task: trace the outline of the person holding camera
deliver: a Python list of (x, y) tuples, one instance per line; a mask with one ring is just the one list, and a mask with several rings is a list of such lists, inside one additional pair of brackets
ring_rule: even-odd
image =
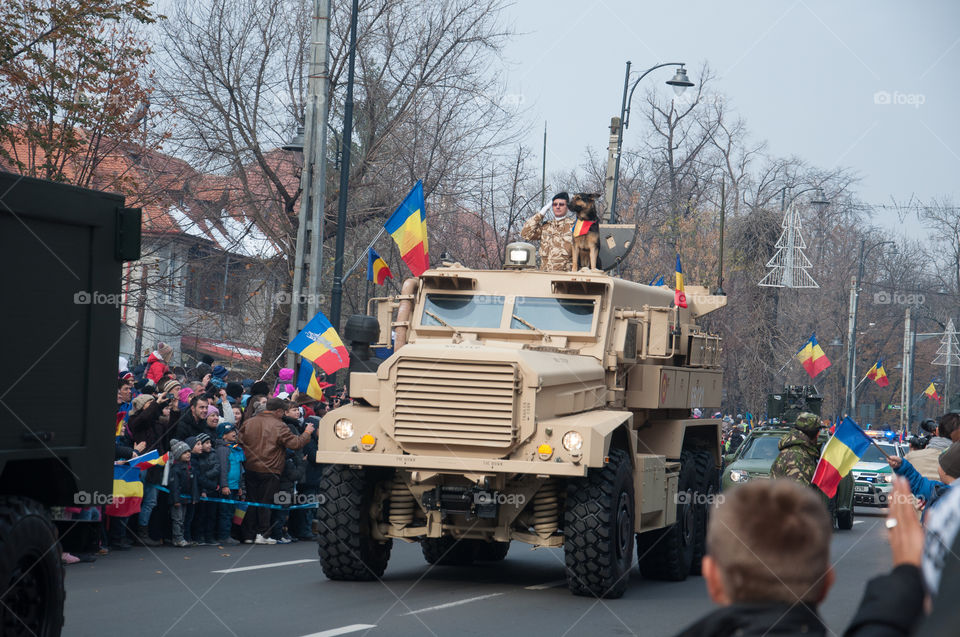
[(960, 439), (960, 414), (948, 413), (941, 417), (939, 422), (929, 419), (922, 421), (919, 428), (931, 436), (925, 448), (909, 452), (905, 457), (921, 476), (930, 480), (939, 480), (939, 456), (950, 447), (954, 440)]
[[(249, 502), (272, 504), (279, 490), (281, 477), (286, 464), (286, 449), (299, 450), (306, 446), (315, 428), (309, 423), (301, 434), (296, 435), (282, 419), (289, 407), (289, 401), (277, 398), (269, 398), (262, 411), (244, 422), (240, 438), (246, 457), (245, 474)], [(244, 518), (241, 534), (245, 543), (276, 544), (276, 540), (271, 537), (271, 510), (265, 507), (251, 507)]]

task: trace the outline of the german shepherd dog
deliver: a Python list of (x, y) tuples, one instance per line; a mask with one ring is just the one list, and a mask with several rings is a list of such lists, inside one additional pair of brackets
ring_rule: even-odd
[[(572, 271), (577, 272), (583, 264), (588, 264), (591, 269), (599, 269), (599, 221), (595, 201), (601, 196), (598, 194), (578, 193), (573, 195), (568, 204), (568, 208), (576, 214), (577, 221), (574, 227), (572, 262)], [(586, 225), (590, 229), (583, 229)]]

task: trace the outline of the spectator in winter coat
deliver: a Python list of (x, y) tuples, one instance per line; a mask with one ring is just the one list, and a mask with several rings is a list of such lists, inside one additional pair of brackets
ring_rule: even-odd
[(196, 394), (191, 397), (189, 411), (185, 412), (177, 423), (176, 427), (175, 436), (182, 441), (191, 436), (195, 436), (200, 433), (206, 431), (205, 421), (207, 417), (209, 404), (207, 399), (204, 395)]
[[(217, 456), (220, 473), (218, 482), (219, 486), (219, 497), (226, 499), (238, 500), (243, 498), (244, 453), (238, 441), (238, 431), (232, 423), (223, 422), (219, 427), (221, 435), (216, 442), (215, 452)], [(239, 544), (230, 535), (232, 521), (235, 504), (221, 503), (218, 507), (217, 534), (217, 542), (221, 544)]]
[[(286, 449), (303, 449), (315, 429), (311, 423), (300, 436), (295, 435), (281, 419), (288, 406), (288, 402), (277, 398), (267, 399), (263, 412), (245, 421), (240, 439), (246, 454), (246, 481), (248, 488), (248, 501), (272, 504), (279, 488), (280, 478), (286, 462)], [(244, 518), (243, 531), (244, 541), (248, 543), (275, 544), (275, 540), (270, 537), (270, 510), (262, 507), (252, 507)]]
[[(272, 537), (280, 544), (286, 544), (297, 541), (290, 533), (284, 530), (291, 512), (289, 506), (295, 502), (294, 494), (298, 493), (298, 484), (306, 478), (306, 461), (303, 449), (293, 449), (287, 448), (283, 469), (281, 474), (278, 494), (284, 495), (276, 502), (285, 508), (271, 510), (271, 524), (273, 531)], [(282, 419), (294, 436), (300, 436), (302, 432), (301, 412), (299, 407), (289, 402)]]
[(149, 355), (146, 373), (146, 378), (156, 386), (164, 374), (171, 373), (168, 364), (172, 359), (173, 355), (173, 349), (167, 344), (160, 342), (155, 350)]
[[(201, 433), (196, 438), (201, 450), (199, 454), (192, 456), (191, 461), (196, 474), (199, 493), (201, 498), (212, 497), (217, 497), (217, 490), (221, 472), (217, 456), (213, 451), (211, 437), (206, 433)], [(217, 503), (202, 500), (196, 505), (193, 528), (195, 532), (193, 536), (200, 545), (214, 545), (217, 514)]]
[(956, 443), (940, 455), (938, 461), (938, 469), (940, 481), (928, 479), (919, 473), (908, 460), (890, 456), (887, 461), (897, 475), (905, 477), (909, 482), (911, 493), (925, 502), (924, 518), (940, 497), (950, 488), (950, 484), (960, 475), (960, 444)]
[[(128, 426), (134, 442), (143, 444), (145, 453), (156, 449), (161, 455), (169, 451), (170, 424), (171, 414), (175, 417), (178, 412), (169, 410), (173, 401), (170, 397), (177, 387), (175, 381), (168, 381), (159, 397), (155, 401), (151, 395), (142, 395), (148, 401), (144, 407), (135, 411), (129, 416)], [(158, 487), (162, 481), (163, 467), (157, 466), (145, 470), (142, 474), (144, 489), (138, 521), (137, 536), (144, 545), (151, 546), (159, 545), (160, 541), (151, 538), (148, 529), (152, 514), (157, 504), (159, 494)]]
[(296, 388), (292, 384), (294, 374), (294, 370), (291, 368), (281, 368), (278, 373), (278, 381), (271, 396), (276, 397), (282, 392), (286, 392), (288, 396), (292, 395)]
[(122, 378), (118, 380), (117, 407), (117, 412), (129, 412), (133, 395), (133, 382)]
[(904, 456), (923, 477), (933, 480), (939, 479), (939, 456), (950, 447), (953, 442), (952, 437), (956, 432), (960, 432), (960, 415), (949, 413), (940, 418), (940, 423), (930, 420), (924, 421), (920, 426), (927, 432), (932, 428), (932, 436), (924, 449), (914, 450)]
[(191, 455), (189, 443), (173, 439), (171, 443), (171, 461), (168, 484), (170, 495), (170, 504), (172, 524), (173, 545), (177, 547), (184, 547), (191, 546), (187, 536), (192, 518), (193, 505), (198, 499), (198, 493), (196, 481), (190, 462)]
[(809, 489), (787, 480), (763, 480), (744, 484), (724, 493), (726, 497), (712, 511), (707, 531), (707, 554), (703, 557), (702, 572), (708, 593), (713, 601), (721, 607), (679, 633), (683, 637), (695, 637), (711, 635), (825, 635), (827, 630), (817, 612), (817, 607), (825, 598), (835, 579), (829, 558), (832, 525), (821, 499)]
[[(304, 448), (305, 464), (304, 479), (297, 484), (297, 491), (300, 496), (299, 500), (306, 503), (314, 502), (319, 491), (319, 485), (323, 465), (316, 462), (316, 457), (318, 446), (318, 438), (316, 430)], [(309, 541), (317, 540), (317, 536), (312, 532), (312, 524), (316, 511), (315, 507), (291, 510), (288, 525), (290, 535), (298, 540)], [(319, 423), (319, 417), (309, 416), (305, 418), (305, 423), (311, 423), (316, 427)]]

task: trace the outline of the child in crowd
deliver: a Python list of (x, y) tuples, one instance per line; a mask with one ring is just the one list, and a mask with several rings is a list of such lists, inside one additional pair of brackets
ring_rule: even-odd
[[(210, 436), (206, 433), (201, 433), (196, 436), (197, 442), (200, 446), (200, 451), (192, 460), (197, 478), (198, 489), (201, 498), (212, 497), (217, 497), (217, 490), (220, 474), (220, 469), (217, 455), (213, 453), (212, 441)], [(215, 537), (217, 510), (217, 503), (201, 500), (197, 505), (194, 519), (192, 536), (199, 545), (215, 545)]]
[[(219, 497), (232, 500), (240, 500), (243, 496), (243, 479), (245, 455), (238, 441), (238, 433), (235, 425), (224, 420), (219, 425), (220, 436), (218, 438), (215, 451), (217, 456), (220, 473), (219, 480)], [(239, 544), (239, 541), (231, 537), (231, 527), (236, 504), (220, 503), (218, 508), (217, 531), (217, 543), (231, 545)]]
[(173, 546), (184, 548), (192, 545), (187, 536), (193, 516), (193, 507), (198, 498), (196, 478), (190, 462), (191, 456), (191, 448), (190, 443), (195, 441), (188, 439), (189, 443), (172, 438), (170, 448), (170, 455), (171, 461), (168, 485), (169, 489), (172, 526)]

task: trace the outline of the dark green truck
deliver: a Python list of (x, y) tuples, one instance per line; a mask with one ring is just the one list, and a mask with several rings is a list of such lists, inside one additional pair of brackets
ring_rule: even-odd
[(0, 172), (0, 256), (2, 260), (4, 305), (0, 320), (5, 353), (0, 369), (0, 635), (59, 636), (63, 622), (63, 569), (61, 563), (61, 537), (82, 535), (82, 523), (52, 523), (49, 517), (50, 508), (77, 504), (80, 494), (111, 494), (116, 405), (115, 400), (120, 329), (121, 269), (124, 261), (140, 258), (140, 210), (124, 208), (123, 197)]

